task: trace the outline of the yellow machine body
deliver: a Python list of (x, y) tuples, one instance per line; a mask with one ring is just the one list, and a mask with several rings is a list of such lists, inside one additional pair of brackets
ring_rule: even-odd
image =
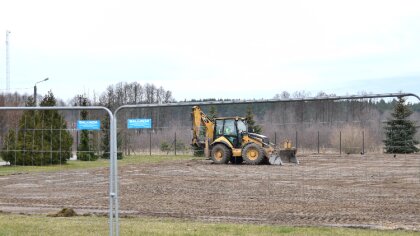
[(249, 164), (260, 164), (266, 162), (280, 165), (284, 162), (291, 162), (298, 163), (296, 156), (296, 148), (293, 148), (291, 142), (287, 139), (283, 144), (283, 148), (276, 148), (274, 144), (270, 143), (268, 138), (263, 135), (248, 132), (246, 119), (242, 117), (222, 117), (211, 119), (202, 111), (200, 107), (194, 106), (191, 113), (192, 119), (192, 131), (193, 135), (192, 142), (192, 146), (197, 150), (202, 149), (206, 157), (210, 157), (215, 163), (219, 164), (231, 162), (234, 163), (240, 163), (245, 162)]

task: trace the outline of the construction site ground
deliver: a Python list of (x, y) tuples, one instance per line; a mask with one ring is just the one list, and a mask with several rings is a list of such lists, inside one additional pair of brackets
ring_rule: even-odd
[[(119, 167), (119, 183), (120, 215), (139, 217), (171, 217), (204, 221), (288, 225), (334, 226), (391, 229), (404, 229), (420, 231), (420, 155), (322, 155), (298, 156), (301, 165), (289, 164), (282, 166), (260, 165), (256, 166), (241, 164), (217, 165), (203, 158), (193, 158), (187, 160), (142, 164), (132, 164)], [(109, 207), (109, 168), (95, 168), (53, 172), (27, 173), (15, 173), (11, 175), (0, 176), (0, 211), (27, 214), (43, 214), (55, 212), (65, 207), (70, 207), (80, 214), (91, 214), (106, 215)]]

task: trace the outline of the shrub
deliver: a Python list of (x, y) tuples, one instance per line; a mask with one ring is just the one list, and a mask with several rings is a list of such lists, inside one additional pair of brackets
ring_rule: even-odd
[[(110, 157), (109, 152), (104, 152), (101, 157), (104, 159), (110, 159)], [(117, 153), (117, 160), (119, 160), (123, 159), (123, 153), (119, 151)]]
[(192, 149), (193, 147), (193, 156), (196, 157), (203, 157), (204, 155), (204, 149), (202, 148), (197, 147), (193, 146)]
[(169, 144), (165, 141), (163, 141), (160, 145), (160, 150), (163, 152), (167, 152), (171, 150), (171, 148)]
[(91, 152), (78, 152), (77, 155), (77, 159), (83, 161), (95, 161), (99, 158), (98, 157), (94, 152), (90, 151)]

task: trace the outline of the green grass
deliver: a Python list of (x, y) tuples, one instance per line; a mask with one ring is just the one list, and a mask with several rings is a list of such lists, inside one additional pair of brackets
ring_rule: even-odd
[[(120, 221), (120, 235), (225, 235), (297, 235), (310, 235), (377, 236), (397, 236), (420, 235), (420, 232), (397, 230), (385, 230), (357, 229), (330, 227), (294, 227), (266, 225), (242, 224), (214, 223), (208, 223), (171, 219), (141, 218), (122, 218)], [(8, 214), (0, 214), (0, 235), (104, 235), (108, 235), (108, 218), (91, 216), (66, 218), (58, 217), (49, 217), (41, 215), (35, 215), (31, 216)]]
[[(23, 173), (44, 172), (50, 172), (68, 170), (83, 169), (103, 167), (109, 167), (109, 160), (104, 159), (100, 159), (96, 161), (68, 161), (67, 164), (60, 165), (42, 166), (0, 166), (0, 176), (15, 174)], [(183, 155), (176, 155), (178, 156), (170, 155), (155, 155), (151, 156), (147, 155), (141, 156), (138, 155), (134, 156), (129, 156), (125, 157), (121, 160), (118, 160), (118, 165), (121, 166), (132, 164), (136, 164), (157, 163), (168, 161), (187, 160), (193, 159), (193, 156)]]

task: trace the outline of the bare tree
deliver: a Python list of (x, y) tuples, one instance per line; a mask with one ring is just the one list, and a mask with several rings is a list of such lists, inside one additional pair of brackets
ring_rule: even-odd
[(289, 99), (291, 97), (290, 93), (286, 91), (282, 91), (280, 94), (276, 94), (274, 97), (274, 99)]

